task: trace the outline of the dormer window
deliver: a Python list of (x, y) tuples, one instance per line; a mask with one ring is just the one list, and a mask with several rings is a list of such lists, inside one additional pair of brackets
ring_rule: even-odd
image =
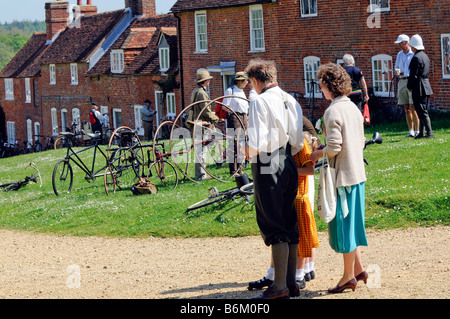
[(111, 55), (111, 72), (114, 73), (122, 73), (124, 70), (124, 55), (123, 50), (112, 50)]
[(170, 66), (170, 52), (169, 45), (165, 37), (166, 36), (161, 36), (159, 43), (159, 56), (160, 72), (164, 72), (168, 70)]

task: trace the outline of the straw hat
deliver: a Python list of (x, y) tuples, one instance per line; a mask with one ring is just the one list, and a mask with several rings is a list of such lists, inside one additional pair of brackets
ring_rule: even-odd
[(245, 72), (237, 72), (235, 76), (235, 80), (245, 80), (247, 79), (247, 75), (246, 77)]
[(207, 70), (203, 70), (197, 73), (197, 83), (200, 83), (213, 78)]

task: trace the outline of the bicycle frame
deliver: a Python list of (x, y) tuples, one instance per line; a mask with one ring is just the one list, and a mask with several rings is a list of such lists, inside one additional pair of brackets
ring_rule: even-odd
[[(81, 169), (86, 175), (86, 180), (91, 180), (104, 174), (98, 174), (104, 171), (108, 166), (109, 160), (106, 154), (98, 147), (98, 143), (96, 142), (92, 145), (84, 148), (78, 151), (74, 151), (70, 145), (68, 146), (66, 155), (65, 159), (71, 161)], [(92, 167), (90, 170), (88, 167), (78, 155), (79, 154), (88, 150), (94, 148), (94, 153), (92, 163)], [(94, 171), (96, 162), (97, 149), (105, 159), (106, 161), (106, 165), (96, 171)]]

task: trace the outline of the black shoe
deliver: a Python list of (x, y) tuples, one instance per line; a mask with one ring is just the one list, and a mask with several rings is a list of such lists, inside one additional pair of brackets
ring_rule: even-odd
[(434, 134), (428, 134), (423, 137), (424, 138), (435, 138)]
[(273, 281), (265, 277), (257, 281), (250, 282), (248, 286), (248, 290), (259, 289), (257, 290), (261, 289), (265, 287), (270, 287), (273, 283)]
[(315, 274), (314, 270), (310, 272), (309, 273), (311, 280), (314, 280), (315, 278)]
[(295, 286), (296, 287), (288, 287), (289, 289), (289, 296), (292, 297), (299, 297), (300, 295), (300, 289), (303, 289), (301, 288), (300, 288), (298, 282), (297, 283)]
[(304, 278), (306, 281), (310, 281), (311, 279), (310, 273), (308, 272), (309, 273), (305, 273)]
[(404, 137), (406, 138), (413, 138), (416, 136), (409, 134)]
[(290, 297), (290, 290), (287, 288), (284, 289), (280, 291), (275, 290), (272, 286), (266, 290), (259, 296), (252, 298), (253, 299), (289, 299)]
[(415, 138), (415, 139), (419, 139), (424, 137), (423, 133), (420, 133), (416, 135)]
[(306, 282), (304, 277), (302, 280), (296, 280), (297, 285), (299, 288), (300, 289), (304, 289), (306, 286)]

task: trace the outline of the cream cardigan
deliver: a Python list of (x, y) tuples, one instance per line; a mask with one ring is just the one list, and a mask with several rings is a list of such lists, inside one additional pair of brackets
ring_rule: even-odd
[(326, 147), (323, 149), (324, 155), (328, 157), (331, 167), (335, 166), (336, 172), (336, 187), (356, 185), (366, 180), (365, 169), (363, 159), (363, 151), (365, 142), (363, 118), (361, 113), (354, 103), (346, 96), (342, 96), (334, 99), (324, 114), (323, 133), (326, 140)]

